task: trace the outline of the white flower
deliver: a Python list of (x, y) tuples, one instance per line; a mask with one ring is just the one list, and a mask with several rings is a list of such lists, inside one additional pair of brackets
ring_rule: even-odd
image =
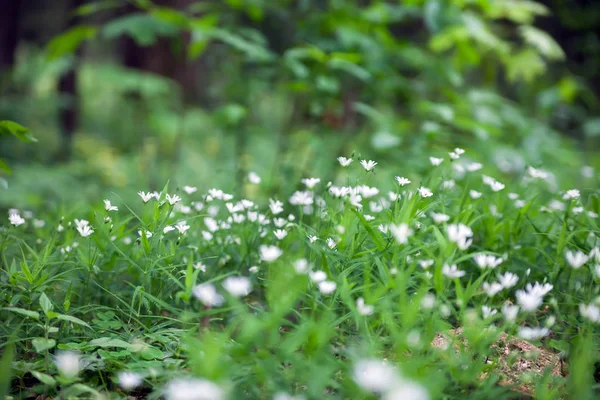
[(482, 289), (486, 292), (489, 297), (492, 297), (504, 289), (503, 285), (497, 282), (492, 283), (484, 282), (482, 285)]
[(419, 260), (418, 262), (421, 268), (426, 269), (433, 265), (434, 264), (434, 260), (430, 259), (428, 260)]
[(252, 273), (257, 273), (259, 270), (258, 266), (253, 266), (249, 268), (249, 272)]
[(400, 186), (404, 186), (410, 184), (411, 182), (410, 180), (404, 177), (396, 176), (395, 179)]
[(260, 255), (260, 259), (263, 261), (268, 262), (273, 262), (283, 254), (282, 250), (276, 246), (261, 245), (259, 248)]
[(444, 160), (443, 158), (429, 157), (429, 159), (432, 165), (435, 166), (439, 166)]
[(429, 189), (425, 187), (419, 187), (418, 190), (420, 196), (424, 198), (431, 197), (433, 194), (433, 192)]
[(357, 310), (359, 314), (359, 315), (366, 316), (372, 314), (374, 311), (374, 306), (365, 304), (365, 300), (361, 297), (357, 299), (356, 304)]
[(563, 198), (564, 200), (575, 199), (580, 197), (580, 191), (577, 189), (569, 189), (571, 190), (567, 190), (567, 191), (563, 196)]
[(105, 205), (105, 210), (108, 211), (118, 211), (118, 207), (112, 205), (110, 201), (105, 199), (103, 201)]
[(479, 170), (484, 167), (483, 166), (481, 163), (474, 162), (469, 164), (466, 167), (468, 172), (474, 172)]
[(519, 279), (517, 275), (510, 272), (506, 272), (505, 274), (498, 276), (499, 282), (503, 287), (503, 288), (507, 289), (512, 287), (515, 286)]
[(12, 225), (17, 226), (21, 225), (25, 223), (25, 219), (23, 218), (18, 214), (14, 213), (10, 213), (9, 216), (9, 220)]
[(368, 160), (361, 160), (360, 162), (363, 167), (367, 172), (372, 170), (377, 164), (378, 163), (372, 160), (366, 161)]
[(475, 190), (470, 190), (469, 193), (471, 198), (473, 199), (477, 199), (481, 197), (482, 195), (482, 193)]
[(398, 225), (390, 224), (389, 226), (389, 230), (391, 234), (399, 244), (408, 244), (408, 239), (413, 233), (412, 229), (409, 228), (408, 224), (403, 223)]
[(589, 260), (589, 257), (579, 250), (576, 252), (574, 252), (570, 250), (566, 252), (566, 259), (570, 266), (575, 269), (579, 269), (582, 266)]
[(505, 303), (502, 307), (501, 311), (507, 321), (511, 321), (511, 322), (515, 320), (517, 316), (519, 311), (519, 307), (515, 305), (513, 305), (509, 303)]
[(276, 215), (282, 212), (283, 212), (283, 204), (281, 201), (272, 199), (270, 197), (269, 202), (269, 207), (273, 215)]
[(176, 194), (175, 194), (172, 196), (168, 194), (165, 195), (166, 199), (169, 203), (172, 206), (179, 202), (182, 199)]
[(435, 306), (436, 300), (436, 298), (434, 294), (430, 293), (426, 293), (422, 298), (420, 303), (420, 307), (423, 309), (431, 309)]
[(168, 225), (163, 228), (163, 234), (167, 234), (169, 232), (176, 230), (176, 228), (170, 225)]
[(295, 205), (301, 205), (305, 206), (314, 204), (313, 203), (313, 196), (311, 192), (309, 191), (296, 191), (290, 198), (289, 200), (290, 204)]
[(212, 307), (213, 306), (218, 306), (223, 303), (224, 299), (220, 294), (218, 294), (214, 285), (209, 283), (205, 283), (197, 285), (193, 288), (193, 295), (206, 306)]
[(315, 243), (318, 239), (318, 237), (313, 235), (308, 235), (307, 238), (309, 239), (310, 243)]
[(432, 218), (436, 224), (440, 224), (446, 222), (450, 220), (450, 216), (447, 215), (442, 213), (438, 213), (432, 212), (431, 215)]
[(286, 230), (282, 229), (278, 229), (278, 230), (273, 231), (273, 233), (276, 237), (279, 241), (280, 240), (284, 239), (287, 235), (288, 234)]
[(496, 310), (484, 305), (483, 307), (482, 305), (482, 314), (484, 319), (486, 319), (496, 314), (497, 314), (497, 310)]
[(73, 378), (79, 374), (81, 367), (81, 361), (80, 356), (78, 353), (67, 351), (63, 351), (55, 354), (54, 362), (59, 372), (64, 376), (68, 378)]
[(579, 309), (582, 316), (586, 318), (595, 323), (600, 323), (600, 308), (597, 306), (593, 304), (586, 305), (584, 304), (580, 304)]
[(445, 180), (442, 184), (442, 188), (446, 190), (450, 190), (454, 188), (456, 184), (454, 180), (450, 179), (451, 180)]
[(325, 280), (327, 281), (318, 282), (318, 287), (320, 292), (324, 295), (328, 295), (335, 291), (335, 290), (337, 286), (335, 282)]
[(447, 226), (447, 233), (450, 241), (456, 243), (460, 250), (465, 250), (471, 245), (473, 233), (470, 227), (463, 224), (452, 224)]
[(504, 258), (496, 258), (495, 256), (491, 255), (482, 254), (478, 254), (476, 255), (475, 255), (474, 259), (479, 268), (483, 269), (488, 268), (492, 269), (496, 267), (505, 260), (502, 259)]
[(39, 228), (43, 228), (46, 224), (44, 220), (42, 220), (34, 219), (33, 223), (34, 227)]
[(318, 271), (313, 271), (309, 273), (310, 280), (316, 283), (322, 282), (326, 280), (327, 279), (327, 275), (324, 271), (320, 270), (316, 270)]
[(334, 249), (338, 246), (337, 245), (336, 241), (332, 238), (327, 238), (326, 242), (328, 247), (333, 250)]
[(248, 180), (251, 184), (255, 184), (257, 185), (261, 183), (261, 179), (259, 175), (254, 172), (249, 172), (248, 176)]
[(517, 301), (523, 310), (528, 311), (535, 311), (541, 305), (543, 300), (543, 296), (541, 296), (537, 293), (533, 293), (525, 291), (519, 290), (516, 293), (516, 297)]
[(296, 273), (301, 274), (305, 274), (309, 272), (310, 266), (308, 260), (307, 260), (303, 258), (296, 261), (295, 261), (293, 265), (296, 272)]
[(350, 165), (351, 164), (353, 160), (351, 158), (341, 157), (336, 158), (342, 167), (346, 167)]
[(396, 370), (384, 361), (373, 359), (365, 359), (357, 362), (354, 367), (353, 372), (353, 380), (363, 389), (370, 392), (381, 393), (387, 392), (390, 389), (398, 382), (399, 378)]
[(526, 286), (526, 290), (530, 293), (540, 296), (544, 296), (548, 293), (553, 289), (553, 285), (552, 285), (548, 283), (544, 283), (543, 285), (537, 282), (532, 286), (529, 282)]
[(321, 181), (320, 178), (305, 178), (300, 181), (310, 190), (311, 189), (312, 189)]
[(497, 192), (503, 190), (505, 187), (505, 185), (497, 181), (493, 181), (495, 182), (491, 183), (490, 188), (495, 192)]
[(142, 199), (144, 203), (146, 203), (151, 200), (154, 196), (154, 194), (149, 192), (147, 193), (141, 191), (137, 193)]
[(164, 393), (165, 400), (223, 400), (226, 398), (224, 390), (222, 389), (216, 384), (207, 380), (195, 378), (177, 378), (170, 381), (165, 388)]
[(526, 340), (536, 340), (546, 336), (549, 334), (549, 329), (545, 327), (541, 328), (537, 328), (521, 327), (519, 330), (518, 336), (523, 339)]
[(141, 375), (137, 373), (133, 372), (119, 372), (118, 377), (119, 384), (124, 390), (128, 391), (137, 387), (141, 385), (143, 380)]
[(183, 187), (183, 190), (188, 194), (192, 194), (196, 192), (197, 191), (197, 187), (187, 186), (187, 185)]
[(429, 394), (426, 388), (422, 385), (418, 383), (401, 379), (393, 385), (391, 389), (388, 390), (382, 398), (382, 400), (429, 400), (430, 398)]
[(175, 225), (175, 227), (179, 232), (182, 236), (183, 235), (190, 229), (190, 227), (185, 221), (181, 221)]
[(459, 270), (456, 265), (452, 265), (444, 264), (442, 269), (442, 273), (446, 276), (450, 278), (459, 278), (464, 276), (465, 275), (465, 271)]
[(252, 291), (252, 286), (251, 282), (248, 278), (244, 277), (240, 277), (230, 276), (225, 279), (222, 285), (227, 292), (231, 295), (235, 297), (239, 297), (248, 295)]
[(95, 232), (94, 231), (89, 225), (89, 222), (85, 220), (79, 220), (75, 220), (76, 224), (76, 228), (82, 237), (88, 237)]
[(193, 265), (194, 268), (199, 270), (203, 272), (206, 272), (207, 266), (201, 262), (198, 262), (194, 264)]

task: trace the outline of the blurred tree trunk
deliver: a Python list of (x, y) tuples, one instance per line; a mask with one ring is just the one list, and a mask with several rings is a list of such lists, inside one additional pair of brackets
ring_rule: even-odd
[(16, 50), (18, 42), (19, 14), (20, 14), (21, 2), (16, 0), (5, 0), (0, 12), (0, 76), (2, 75), (11, 68), (15, 61)]
[[(58, 161), (67, 161), (72, 157), (73, 138), (79, 122), (79, 96), (77, 80), (78, 76), (78, 69), (80, 49), (74, 55), (73, 63), (69, 69), (60, 79), (58, 85), (60, 97), (65, 100), (59, 112), (59, 120), (62, 136), (62, 145), (58, 157)], [(78, 17), (71, 15), (76, 9), (84, 4), (84, 0), (68, 0), (66, 7), (66, 11), (70, 17), (64, 30), (69, 29), (76, 25), (80, 22)]]

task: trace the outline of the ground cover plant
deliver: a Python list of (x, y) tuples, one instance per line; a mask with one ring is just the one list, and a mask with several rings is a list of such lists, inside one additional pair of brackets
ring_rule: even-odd
[(169, 182), (160, 193), (141, 190), (133, 203), (112, 192), (84, 208), (10, 209), (0, 230), (2, 345), (0, 394), (12, 398), (64, 398), (269, 399), (380, 398), (385, 399), (594, 398), (597, 394), (600, 255), (597, 178), (590, 166), (572, 174), (582, 186), (566, 185), (542, 166), (527, 167), (520, 176), (505, 179), (495, 166), (478, 162), (476, 155), (458, 148), (426, 157), (427, 172), (417, 174), (410, 164), (394, 163), (395, 179), (377, 172), (383, 166), (356, 153), (330, 160), (336, 166), (330, 182), (306, 175), (291, 193), (266, 191), (260, 175), (250, 172), (236, 197), (218, 188), (195, 187), (195, 182)]

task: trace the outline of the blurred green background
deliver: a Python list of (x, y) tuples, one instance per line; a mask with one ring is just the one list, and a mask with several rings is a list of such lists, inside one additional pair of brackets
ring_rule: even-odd
[(600, 168), (600, 104), (598, 100), (600, 55), (600, 2), (580, 0), (521, 1), (517, 0), (203, 0), (126, 1), (26, 0), (6, 2), (0, 15), (0, 120), (13, 120), (28, 128), (39, 142), (26, 144), (4, 136), (0, 139), (0, 156), (13, 170), (2, 175), (8, 186), (0, 189), (0, 208), (54, 206), (99, 200), (110, 191), (133, 197), (136, 191), (160, 189), (169, 178), (173, 184), (216, 187), (245, 196), (251, 188), (245, 184), (249, 170), (261, 175), (264, 194), (293, 191), (302, 177), (315, 176), (334, 181), (335, 157), (354, 154), (380, 162), (378, 173), (391, 178), (404, 170), (427, 171), (429, 155), (442, 155), (456, 147), (464, 147), (472, 159), (501, 170), (505, 179), (520, 176), (528, 165), (553, 170), (559, 184), (589, 188), (589, 168)]

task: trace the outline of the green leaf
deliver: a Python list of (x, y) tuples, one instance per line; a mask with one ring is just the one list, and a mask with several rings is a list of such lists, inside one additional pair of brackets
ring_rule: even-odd
[(2, 308), (2, 310), (13, 312), (14, 312), (21, 315), (39, 320), (40, 314), (37, 312), (21, 308), (9, 307), (4, 307), (6, 308)]
[(4, 170), (6, 172), (10, 174), (11, 172), (11, 170), (9, 166), (1, 159), (0, 160), (0, 170)]
[(52, 376), (36, 371), (31, 371), (31, 374), (36, 378), (43, 383), (47, 385), (56, 385), (56, 381)]
[(158, 349), (151, 347), (147, 347), (140, 353), (142, 357), (146, 360), (161, 359), (164, 355), (164, 353)]
[(91, 327), (84, 321), (80, 319), (73, 316), (68, 315), (58, 314), (56, 318), (60, 320), (67, 321), (80, 325), (84, 326), (91, 329)]
[(4, 120), (0, 122), (0, 135), (10, 135), (14, 136), (21, 141), (26, 143), (33, 142), (37, 142), (37, 139), (31, 135), (29, 129), (13, 121)]
[(540, 54), (552, 60), (561, 60), (565, 58), (565, 54), (560, 46), (550, 35), (543, 31), (532, 26), (520, 26), (519, 31), (525, 41), (531, 46), (537, 49)]
[(53, 309), (53, 305), (49, 298), (47, 297), (45, 293), (42, 293), (39, 300), (40, 305), (43, 311), (46, 315)]
[(40, 337), (32, 339), (32, 343), (35, 348), (37, 353), (41, 353), (44, 351), (54, 348), (57, 342), (53, 339), (48, 339)]
[(162, 19), (157, 16), (144, 13), (136, 13), (115, 19), (105, 25), (102, 32), (104, 37), (108, 39), (114, 39), (123, 35), (130, 36), (139, 45), (144, 47), (152, 45), (157, 41), (158, 37), (167, 37), (176, 35), (180, 30), (178, 26), (169, 21)]
[(106, 348), (112, 347), (130, 349), (128, 350), (133, 350), (135, 346), (120, 339), (105, 337), (101, 338), (95, 339), (89, 342), (90, 346)]
[(85, 25), (78, 25), (57, 36), (49, 42), (46, 48), (47, 57), (51, 60), (70, 54), (74, 53), (84, 41), (94, 38), (97, 34), (98, 28), (93, 26)]
[(12, 374), (12, 364), (14, 356), (14, 343), (11, 339), (5, 347), (4, 347), (2, 356), (0, 360), (0, 399), (4, 399), (8, 398), (8, 394), (11, 386)]

